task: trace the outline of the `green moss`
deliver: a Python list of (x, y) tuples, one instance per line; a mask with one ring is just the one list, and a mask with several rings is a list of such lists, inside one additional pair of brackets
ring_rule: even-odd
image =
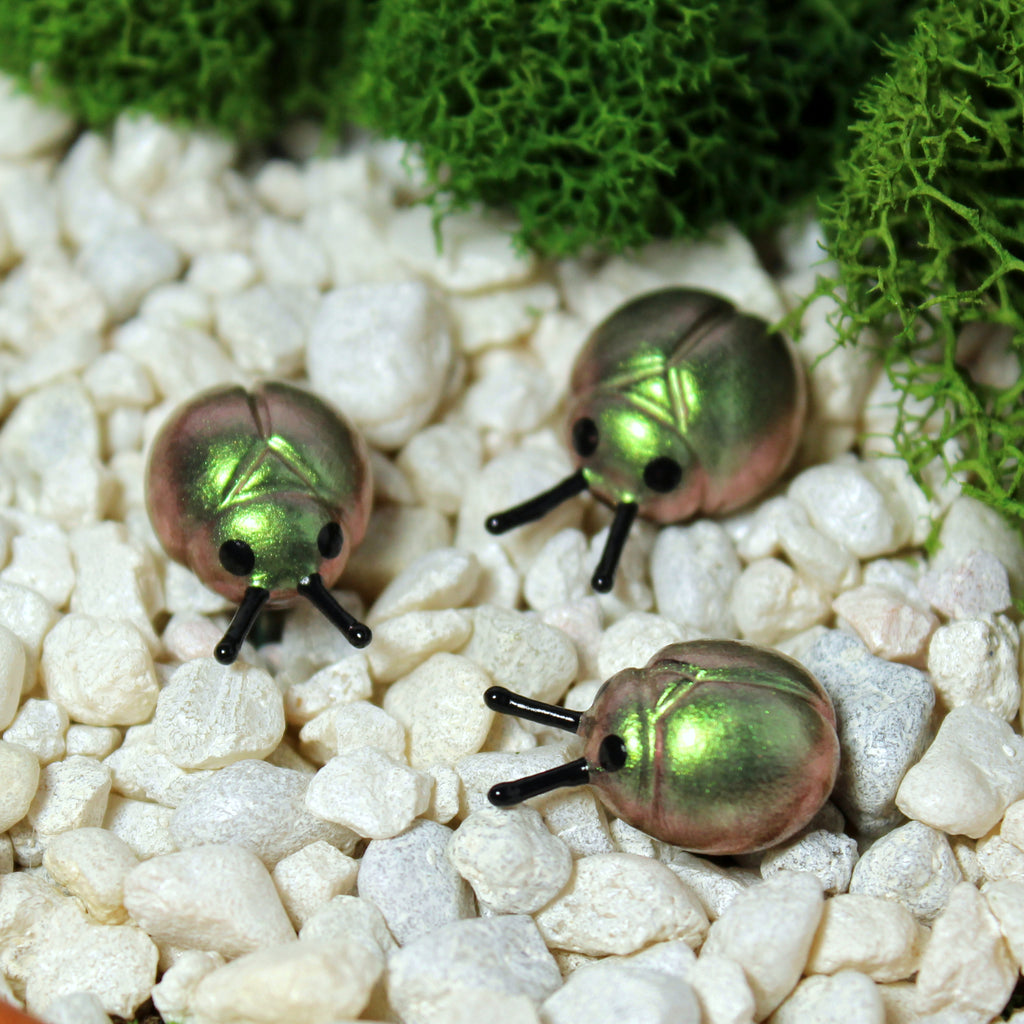
[[(865, 326), (894, 339), (883, 349), (887, 370), (902, 395), (897, 444), (916, 473), (937, 455), (945, 455), (948, 467), (971, 473), (966, 491), (1011, 514), (1024, 518), (1024, 378), (1003, 389), (978, 385), (956, 359), (956, 340), (964, 325), (974, 322), (1008, 325), (1018, 359), (1024, 345), (1024, 9), (1018, 0), (943, 0), (924, 13), (912, 39), (894, 54), (891, 69), (866, 93), (853, 151), (841, 166), (839, 195), (825, 213), (831, 251), (839, 266), (840, 338), (854, 341)], [(929, 418), (942, 424), (937, 440), (921, 428)], [(952, 438), (959, 439), (962, 456), (943, 447)]]
[(787, 203), (821, 186), (845, 147), (854, 94), (883, 62), (875, 44), (882, 33), (899, 34), (909, 25), (910, 0), (799, 0), (787, 5), (768, 0), (593, 0), (587, 3), (546, 0), (382, 0), (369, 33), (357, 92), (360, 114), (376, 130), (419, 144), (430, 176), (445, 189), (444, 203), (456, 206), (476, 201), (513, 207), (523, 225), (519, 240), (550, 254), (563, 255), (590, 244), (617, 250), (657, 237), (692, 235), (725, 218), (754, 230), (774, 220)]
[(217, 127), (247, 139), (269, 135), (291, 114), (310, 113), (336, 123), (345, 113), (351, 56), (358, 48), (368, 0), (0, 0), (0, 67), (31, 83), (46, 98), (60, 103), (92, 126), (104, 126), (125, 109), (146, 110), (164, 119)]

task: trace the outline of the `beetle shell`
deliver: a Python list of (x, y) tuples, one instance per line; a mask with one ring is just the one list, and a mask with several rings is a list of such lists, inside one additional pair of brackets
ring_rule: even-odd
[[(660, 523), (675, 523), (699, 514), (722, 514), (742, 506), (770, 486), (784, 471), (798, 444), (806, 407), (806, 388), (802, 369), (785, 337), (769, 331), (764, 320), (741, 313), (719, 296), (682, 288), (670, 288), (642, 295), (619, 308), (595, 329), (577, 358), (573, 372), (566, 430), (577, 468), (582, 470), (590, 491), (608, 504), (635, 503), (641, 516)], [(680, 482), (665, 494), (654, 490), (644, 481), (644, 469), (656, 458), (671, 458), (682, 471)], [(583, 455), (573, 441), (573, 427), (585, 419), (596, 425), (597, 448)]]
[[(270, 604), (288, 604), (295, 598), (298, 579), (317, 572), (328, 586), (338, 578), (348, 557), (365, 533), (372, 500), (372, 485), (365, 443), (342, 416), (309, 391), (283, 382), (267, 382), (248, 390), (236, 385), (206, 390), (176, 410), (160, 431), (153, 444), (147, 471), (147, 504), (154, 530), (170, 557), (188, 566), (204, 583), (234, 602), (241, 601), (250, 583), (270, 591)], [(229, 539), (244, 539), (257, 555), (254, 570), (248, 578), (232, 575), (219, 562), (219, 546)], [(317, 536), (323, 525), (333, 521), (342, 528), (341, 551), (327, 559), (317, 549)]]
[[(579, 724), (590, 781), (613, 813), (654, 837), (692, 851), (708, 854), (730, 854), (761, 849), (785, 840), (807, 824), (829, 796), (838, 771), (839, 747), (833, 706), (820, 684), (800, 664), (777, 652), (736, 641), (702, 640), (666, 646), (641, 669), (625, 669), (606, 682)], [(616, 770), (602, 768), (601, 744), (609, 736), (620, 736), (625, 746), (625, 764)]]

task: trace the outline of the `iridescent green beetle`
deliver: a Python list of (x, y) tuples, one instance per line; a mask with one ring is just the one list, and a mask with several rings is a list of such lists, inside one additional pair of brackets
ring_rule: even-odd
[(313, 394), (288, 383), (262, 383), (248, 392), (240, 386), (218, 387), (199, 394), (174, 412), (154, 441), (147, 469), (147, 506), (155, 532), (170, 557), (189, 567), (206, 585), (240, 605), (214, 655), (224, 665), (233, 662), (262, 608), (290, 604), (299, 594), (307, 598), (335, 624), (355, 647), (370, 643), (371, 631), (343, 609), (327, 589), (340, 575), (350, 553), (364, 536), (372, 502), (372, 484), (365, 443), (348, 421)]
[(654, 656), (643, 669), (627, 669), (610, 678), (599, 690), (590, 709), (584, 713), (547, 705), (493, 686), (485, 694), (485, 702), (494, 710), (579, 734), (585, 747), (582, 758), (542, 773), (492, 787), (488, 795), (493, 804), (505, 807), (563, 786), (592, 784), (603, 802), (620, 818), (658, 839), (697, 853), (716, 854), (750, 852), (782, 842), (806, 825), (830, 795), (839, 767), (839, 744), (832, 702), (817, 680), (798, 663), (776, 651), (732, 640), (701, 640), (670, 645)]
[(577, 471), (551, 489), (522, 504), (487, 518), (486, 528), (496, 534), (537, 519), (586, 488), (616, 511), (607, 542), (591, 583), (598, 592), (610, 591), (621, 551), (636, 514), (659, 523), (677, 523), (699, 514), (722, 515), (747, 503), (774, 483), (791, 460), (801, 433), (807, 400), (803, 370), (786, 340), (758, 318), (738, 312), (728, 301), (710, 294), (681, 288), (669, 288), (637, 297), (614, 312), (595, 329), (578, 356), (572, 374), (566, 428)]

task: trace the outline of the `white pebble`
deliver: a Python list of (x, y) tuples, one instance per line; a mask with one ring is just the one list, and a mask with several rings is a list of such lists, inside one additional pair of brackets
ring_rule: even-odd
[(1017, 966), (1012, 960), (996, 919), (988, 908), (984, 897), (971, 883), (961, 883), (950, 894), (948, 904), (935, 921), (930, 939), (922, 956), (917, 978), (918, 1006), (925, 1013), (952, 1008), (986, 1021), (1003, 1010), (1018, 978)]
[(558, 304), (558, 293), (550, 283), (542, 282), (515, 288), (506, 288), (477, 294), (452, 296), (450, 303), (457, 326), (460, 347), (466, 352), (476, 352), (492, 346), (506, 345), (530, 333), (542, 313), (555, 309)]
[(755, 1000), (742, 967), (734, 961), (714, 953), (702, 953), (698, 960), (686, 971), (685, 977), (697, 996), (706, 1024), (746, 1024), (754, 1019)]
[[(326, 293), (310, 329), (306, 357), (308, 372), (324, 395), (350, 416), (371, 444), (387, 449), (400, 448), (430, 418), (440, 399), (452, 366), (452, 344), (444, 313), (437, 297), (423, 283), (413, 281), (374, 285), (358, 285)], [(373, 336), (373, 346), (366, 347), (367, 336)]]
[(263, 279), (273, 285), (318, 290), (329, 283), (329, 267), (326, 253), (318, 237), (297, 225), (275, 217), (263, 216), (257, 221), (253, 239), (253, 252), (262, 270)]
[(978, 840), (974, 847), (974, 856), (972, 860), (968, 859), (970, 854), (954, 843), (954, 852), (966, 880), (979, 884), (986, 881), (999, 881), (1009, 879), (1024, 880), (1024, 850), (1001, 834), (1002, 827), (999, 832), (994, 832)]
[(54, 254), (59, 248), (60, 230), (56, 189), (48, 174), (44, 162), (32, 162), (25, 164), (4, 167), (3, 186), (0, 190), (0, 210), (6, 223), (11, 246), (18, 254), (31, 258), (36, 254), (43, 254), (43, 260), (53, 266), (59, 266), (66, 262), (67, 256)]
[(263, 758), (277, 746), (283, 736), (285, 725), (282, 696), (271, 677), (260, 669), (239, 663), (226, 667), (218, 665), (211, 657), (185, 663), (175, 670), (160, 694), (154, 718), (157, 744), (172, 762), (187, 769), (220, 767), (246, 758)]
[(1024, 541), (1017, 530), (996, 510), (971, 497), (959, 496), (950, 506), (943, 520), (938, 539), (938, 550), (932, 561), (931, 570), (940, 573), (959, 566), (976, 551), (992, 552), (1004, 567), (1009, 577), (1012, 592), (1018, 596), (1024, 589)]
[(21, 693), (26, 694), (35, 685), (37, 666), (44, 638), (57, 620), (57, 613), (50, 602), (33, 589), (13, 583), (0, 581), (0, 623), (20, 640), (25, 649), (24, 674)]
[(301, 928), (320, 907), (333, 897), (351, 892), (358, 872), (358, 862), (326, 842), (320, 840), (306, 846), (279, 861), (273, 869), (272, 876), (285, 909), (296, 928)]
[(926, 573), (920, 584), (922, 592), (934, 608), (949, 617), (957, 619), (974, 618), (1004, 611), (1010, 605), (1011, 597), (1007, 570), (991, 551), (973, 551), (960, 562), (944, 569)]
[(25, 681), (26, 651), (20, 639), (6, 626), (0, 624), (0, 729), (6, 729), (13, 721), (17, 713)]
[(386, 710), (368, 701), (356, 701), (328, 709), (303, 726), (299, 736), (304, 754), (318, 765), (323, 765), (333, 757), (366, 746), (372, 747), (399, 762), (404, 761), (406, 754), (406, 732), (404, 726)]
[(461, 655), (478, 663), (495, 684), (506, 686), (516, 692), (549, 703), (557, 703), (575, 677), (578, 665), (577, 655), (571, 640), (559, 630), (546, 625), (537, 618), (507, 609), (483, 605), (473, 609), (474, 633)]
[(38, 788), (40, 776), (40, 763), (31, 750), (16, 743), (5, 740), (0, 742), (0, 833), (6, 832), (10, 827), (25, 817)]
[(571, 529), (561, 531), (550, 538), (539, 551), (526, 572), (523, 589), (526, 601), (531, 609), (542, 612), (554, 607), (581, 600), (591, 593), (590, 580), (591, 575), (589, 545), (582, 531)]
[(181, 848), (213, 844), (241, 846), (253, 852), (269, 867), (315, 842), (324, 841), (351, 853), (356, 836), (346, 829), (316, 817), (305, 808), (304, 799), (310, 779), (301, 772), (275, 766), (259, 760), (242, 760), (210, 774), (209, 778), (185, 795), (171, 819), (171, 832)]
[(47, 1024), (110, 1024), (110, 1019), (103, 1007), (102, 1001), (92, 992), (74, 992), (56, 999), (47, 1006), (43, 1018)]
[(833, 610), (856, 632), (872, 654), (891, 661), (899, 661), (923, 666), (929, 639), (938, 625), (938, 618), (929, 611), (916, 606), (888, 587), (866, 584), (841, 593), (832, 603)]
[(207, 975), (226, 962), (219, 953), (194, 950), (179, 951), (173, 963), (164, 971), (160, 981), (153, 989), (152, 998), (156, 1008), (164, 1020), (185, 1020), (198, 983)]
[(369, 675), (366, 655), (357, 652), (329, 664), (301, 682), (292, 683), (285, 691), (284, 698), (285, 713), (289, 724), (303, 725), (330, 707), (358, 700), (368, 699), (372, 692), (372, 682)]
[(340, 824), (367, 838), (383, 839), (398, 835), (426, 810), (430, 798), (431, 780), (429, 776), (393, 759), (371, 747), (361, 747), (331, 759), (315, 775), (306, 793), (306, 807), (313, 814), (326, 820)]
[(730, 598), (730, 608), (741, 637), (753, 642), (768, 644), (825, 621), (830, 610), (829, 601), (825, 593), (814, 584), (806, 580), (785, 563), (776, 558), (758, 560), (749, 564), (735, 581)]
[(110, 166), (110, 181), (121, 191), (131, 196), (140, 198), (150, 193), (161, 184), (171, 169), (176, 169), (185, 144), (183, 133), (147, 114), (132, 112), (120, 114), (115, 123)]
[[(462, 781), (463, 791), (460, 813), (465, 816), (474, 811), (491, 806), (486, 796), (487, 791), (496, 783), (544, 771), (566, 762), (567, 742), (547, 744), (513, 753), (489, 751), (467, 756), (454, 766)], [(539, 798), (535, 798), (531, 806), (536, 806)]]
[(979, 838), (996, 825), (1009, 805), (1024, 796), (1024, 740), (1004, 721), (992, 712), (972, 705), (964, 705), (950, 711), (921, 761), (907, 772), (897, 794), (897, 806), (910, 817), (948, 833)]
[(986, 886), (983, 891), (988, 907), (998, 921), (1009, 950), (1019, 968), (1024, 961), (1024, 882), (1006, 879)]
[(368, 661), (375, 680), (386, 685), (410, 673), (435, 653), (457, 651), (465, 645), (472, 633), (474, 620), (471, 611), (462, 608), (436, 611), (411, 611), (374, 626), (373, 642), (368, 652)]
[(850, 893), (877, 896), (902, 903), (916, 918), (926, 923), (932, 921), (944, 907), (951, 891), (963, 878), (946, 835), (913, 820), (877, 839), (862, 855), (854, 869), (850, 885)]
[(558, 968), (532, 922), (523, 916), (503, 916), (477, 920), (453, 922), (406, 945), (389, 958), (388, 995), (401, 1019), (426, 1024), (468, 1024), (481, 1020), (498, 1020), (521, 1024), (538, 1019), (523, 1010), (551, 995), (562, 984)]
[(606, 961), (584, 967), (572, 973), (562, 988), (544, 1002), (541, 1010), (544, 1020), (550, 1024), (614, 1024), (627, 1020), (656, 1024), (700, 1024), (702, 1017), (697, 997), (690, 985), (680, 977), (654, 970), (627, 966), (622, 962)]
[(966, 618), (938, 627), (929, 644), (927, 666), (935, 689), (947, 708), (970, 704), (984, 708), (1006, 720), (1011, 720), (1016, 716), (1020, 702), (1020, 683), (1018, 663), (1020, 647), (1020, 636), (1017, 628), (1005, 615)]
[(111, 771), (114, 790), (125, 796), (153, 801), (171, 807), (177, 807), (192, 790), (203, 783), (211, 775), (209, 771), (186, 771), (170, 761), (157, 745), (155, 728), (152, 723), (128, 728), (122, 744), (104, 760), (105, 766)]
[(75, 756), (45, 766), (41, 772), (39, 786), (25, 819), (42, 838), (73, 829), (100, 826), (105, 813), (111, 785), (110, 769), (90, 758)]
[(571, 789), (559, 789), (537, 800), (536, 805), (542, 814), (546, 827), (567, 845), (574, 857), (586, 857), (599, 853), (613, 853), (616, 848), (611, 836), (604, 806), (590, 789), (575, 787)]
[(147, 227), (121, 228), (98, 237), (81, 250), (78, 259), (79, 269), (93, 282), (103, 297), (113, 317), (117, 320), (125, 320), (136, 311), (143, 296), (155, 286), (174, 279), (181, 269), (181, 259), (175, 247), (160, 235)]
[(718, 919), (738, 895), (753, 884), (759, 884), (761, 880), (757, 874), (737, 868), (725, 868), (716, 863), (670, 846), (663, 856), (665, 865), (697, 895), (710, 920)]
[(98, 335), (90, 331), (75, 330), (63, 332), (52, 337), (43, 343), (9, 375), (7, 384), (9, 392), (18, 398), (60, 378), (80, 373), (100, 354), (102, 344)]
[(819, 829), (810, 831), (796, 839), (766, 852), (762, 859), (760, 867), (762, 875), (766, 878), (783, 870), (808, 872), (818, 877), (826, 897), (847, 891), (853, 869), (858, 859), (857, 843), (852, 837)]
[(869, 558), (896, 550), (905, 538), (901, 536), (883, 495), (855, 465), (833, 463), (814, 467), (799, 474), (790, 485), (788, 495), (803, 507), (811, 522), (821, 533), (847, 548), (860, 558)]
[(380, 910), (369, 900), (361, 897), (346, 895), (336, 895), (326, 902), (312, 914), (302, 927), (299, 937), (301, 941), (323, 941), (338, 938), (359, 941), (371, 950), (386, 955), (398, 947)]
[(482, 458), (482, 447), (477, 431), (463, 424), (446, 422), (427, 426), (412, 437), (399, 454), (397, 464), (405, 474), (420, 501), (446, 514), (458, 513), (468, 483), (479, 470)]
[(146, 860), (127, 874), (124, 883), (124, 904), (130, 915), (157, 943), (188, 949), (212, 950), (230, 958), (267, 946), (273, 946), (294, 939), (294, 932), (267, 869), (253, 853), (237, 846), (210, 845)]
[(528, 433), (539, 427), (552, 411), (559, 397), (549, 379), (543, 374), (536, 358), (529, 351), (500, 349), (489, 352), (476, 360), (477, 378), (463, 392), (459, 413), (475, 428), (483, 432), (493, 431), (505, 436)]
[(90, 923), (77, 908), (69, 908), (70, 912), (56, 914), (50, 919), (45, 940), (36, 946), (26, 982), (26, 1005), (31, 1012), (41, 1013), (56, 999), (78, 992), (91, 992), (98, 997), (104, 1010), (109, 1014), (132, 1019), (138, 1007), (147, 1000), (156, 978), (158, 951), (150, 937), (133, 925), (106, 925)]
[(358, 883), (358, 894), (374, 903), (382, 913), (393, 936), (399, 944), (405, 946), (422, 936), (427, 936), (444, 925), (475, 914), (474, 898), (470, 888), (444, 855), (453, 831), (433, 821), (419, 821), (403, 833), (392, 838), (372, 841), (367, 847), (360, 864)]
[(847, 893), (827, 899), (807, 965), (808, 973), (830, 974), (849, 969), (866, 974), (878, 982), (891, 982), (909, 978), (917, 971), (925, 934), (909, 911), (899, 903), (879, 896)]
[(131, 799), (111, 793), (102, 825), (127, 844), (134, 854), (141, 860), (174, 852), (177, 847), (170, 830), (170, 822), (173, 812), (170, 808), (146, 801)]
[(123, 886), (125, 877), (138, 863), (138, 859), (127, 845), (111, 832), (99, 827), (74, 829), (57, 835), (48, 843), (42, 863), (55, 882), (80, 899), (92, 917), (102, 924), (120, 924), (128, 919), (123, 904)]
[(800, 574), (816, 583), (830, 593), (846, 590), (856, 585), (860, 577), (860, 564), (847, 547), (809, 526), (785, 518), (778, 526), (778, 536), (780, 549)]
[(483, 702), (483, 694), (492, 679), (468, 657), (438, 652), (390, 688), (384, 698), (384, 708), (406, 727), (409, 739), (409, 763), (415, 768), (423, 769), (434, 764), (453, 765), (463, 757), (479, 751), (488, 734), (495, 714)]
[(382, 959), (357, 943), (333, 941), (324, 943), (303, 942), (252, 952), (205, 975), (196, 985), (190, 1006), (198, 1019), (215, 1024), (233, 1024), (243, 1020), (250, 1024), (276, 1024), (282, 1020), (293, 1024), (323, 1024), (328, 1021), (357, 1018), (365, 1006), (383, 966)]
[(63, 617), (48, 634), (44, 642), (40, 668), (47, 696), (63, 707), (77, 722), (99, 726), (130, 725), (146, 721), (155, 709), (159, 687), (151, 655), (144, 638), (131, 623), (74, 613)]
[(567, 846), (549, 832), (537, 811), (528, 806), (505, 810), (493, 808), (476, 811), (464, 820), (454, 833), (447, 849), (447, 855), (460, 874), (471, 884), (481, 905), (498, 914), (532, 914), (551, 900), (569, 880), (573, 859)]
[(732, 635), (735, 630), (734, 613), (730, 605), (730, 593), (740, 574), (740, 564), (732, 540), (721, 526), (707, 520), (701, 520), (687, 526), (669, 526), (660, 531), (651, 551), (650, 572), (659, 612), (667, 618), (699, 632), (714, 635)]
[(279, 215), (287, 217), (301, 217), (308, 205), (308, 196), (305, 179), (312, 170), (312, 164), (305, 165), (306, 175), (297, 163), (289, 160), (271, 158), (266, 161), (255, 175), (252, 181), (254, 192), (264, 205)]
[(13, 722), (3, 735), (5, 742), (18, 744), (29, 749), (43, 765), (57, 761), (65, 755), (66, 749), (65, 735), (69, 726), (68, 714), (61, 707), (52, 701), (30, 698), (24, 702)]
[(688, 629), (663, 616), (645, 612), (630, 612), (602, 632), (598, 650), (598, 670), (600, 678), (604, 680), (627, 668), (642, 668), (656, 654), (668, 645), (694, 638), (695, 634)]
[(127, 354), (114, 350), (100, 353), (90, 364), (83, 374), (82, 379), (99, 413), (109, 413), (123, 407), (148, 408), (155, 401), (155, 393), (151, 381), (140, 364)]
[(20, 160), (40, 156), (59, 147), (74, 132), (75, 122), (72, 117), (51, 104), (42, 102), (30, 93), (21, 89), (11, 77), (2, 74), (0, 81), (0, 158), (7, 160)]
[(707, 918), (698, 900), (665, 866), (655, 861), (629, 854), (606, 852), (575, 861), (573, 874), (566, 889), (536, 915), (537, 925), (549, 946), (596, 956), (634, 952), (653, 942), (681, 938), (693, 947), (699, 945), (707, 931)]
[(762, 1019), (774, 1010), (794, 987), (803, 972), (811, 945), (822, 913), (823, 900), (819, 880), (810, 874), (783, 872), (740, 894), (711, 926), (701, 954), (720, 954), (742, 965), (755, 998), (755, 1019)]
[(850, 970), (843, 970), (832, 976), (817, 976), (804, 979), (769, 1018), (771, 1024), (887, 1024), (883, 1001), (873, 981), (863, 974)]
[(374, 624), (409, 612), (457, 608), (466, 602), (475, 589), (479, 573), (477, 561), (473, 554), (452, 547), (432, 551), (416, 560), (394, 578), (377, 598), (368, 615), (369, 621)]

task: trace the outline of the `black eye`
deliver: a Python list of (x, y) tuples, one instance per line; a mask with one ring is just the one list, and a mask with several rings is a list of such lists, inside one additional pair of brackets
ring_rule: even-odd
[(627, 759), (627, 751), (625, 743), (620, 736), (612, 734), (605, 737), (599, 746), (598, 755), (599, 764), (605, 771), (616, 771), (625, 766)]
[(224, 569), (233, 575), (240, 576), (247, 576), (251, 574), (255, 565), (255, 556), (251, 547), (244, 541), (231, 539), (224, 542), (219, 548), (219, 560)]
[(650, 489), (660, 493), (667, 493), (676, 488), (682, 479), (682, 468), (676, 461), (668, 457), (663, 456), (654, 459), (646, 465), (643, 475), (644, 484)]
[(594, 453), (598, 445), (599, 437), (597, 426), (591, 418), (581, 418), (574, 423), (572, 429), (572, 445), (574, 449), (580, 456), (587, 457)]
[(317, 546), (320, 553), (324, 558), (330, 559), (335, 557), (341, 552), (343, 541), (342, 531), (338, 524), (332, 521), (325, 524), (319, 532), (317, 539)]

